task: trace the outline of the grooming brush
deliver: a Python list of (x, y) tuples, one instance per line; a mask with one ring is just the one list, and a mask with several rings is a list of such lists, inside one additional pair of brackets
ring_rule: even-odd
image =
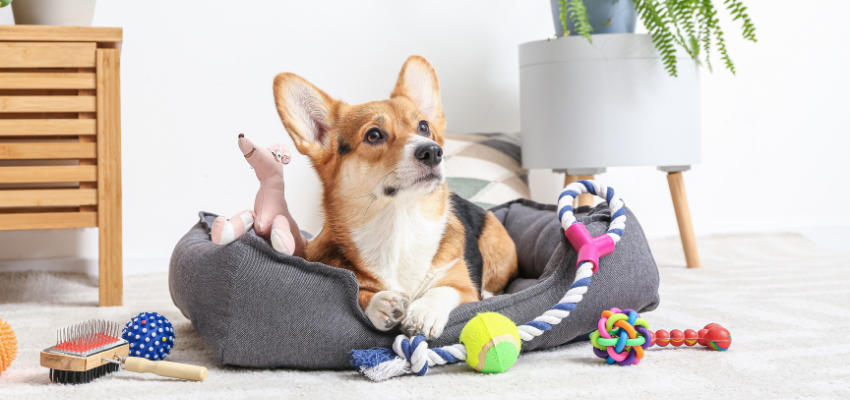
[(92, 320), (58, 330), (56, 345), (44, 350), (41, 354), (41, 365), (50, 369), (50, 380), (59, 383), (87, 383), (95, 379), (123, 368), (129, 371), (142, 373), (149, 372), (160, 376), (199, 381), (205, 380), (208, 372), (206, 367), (163, 361), (155, 361), (129, 356), (129, 343), (121, 337), (121, 325), (112, 321)]

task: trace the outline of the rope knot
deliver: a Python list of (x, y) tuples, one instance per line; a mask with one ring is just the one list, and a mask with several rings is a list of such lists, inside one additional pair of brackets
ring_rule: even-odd
[(396, 337), (393, 346), (393, 350), (399, 357), (404, 359), (409, 363), (411, 371), (418, 376), (422, 376), (426, 374), (429, 366), (428, 347), (426, 339), (419, 334), (411, 339), (402, 335)]

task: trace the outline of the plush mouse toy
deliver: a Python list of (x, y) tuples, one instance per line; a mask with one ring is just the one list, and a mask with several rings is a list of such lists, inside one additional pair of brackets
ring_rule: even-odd
[(284, 196), (283, 166), (291, 161), (291, 153), (286, 145), (275, 143), (267, 149), (257, 147), (242, 134), (239, 134), (239, 146), (245, 158), (253, 168), (260, 183), (260, 188), (255, 199), (254, 210), (245, 210), (228, 219), (223, 216), (216, 218), (212, 227), (211, 236), (213, 242), (220, 245), (226, 245), (240, 238), (253, 227), (256, 234), (270, 241), (275, 250), (281, 253), (303, 257), (306, 238), (301, 234), (297, 224), (290, 214)]

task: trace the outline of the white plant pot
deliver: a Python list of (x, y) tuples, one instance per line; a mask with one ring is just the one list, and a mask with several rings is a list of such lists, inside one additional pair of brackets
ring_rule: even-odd
[(11, 5), (16, 25), (51, 25), (74, 26), (91, 26), (93, 18), (95, 5), (96, 0), (14, 0)]
[(678, 77), (669, 77), (648, 34), (602, 34), (593, 36), (592, 44), (582, 37), (570, 37), (526, 43), (519, 46), (522, 147), (523, 167), (531, 168), (582, 170), (621, 166), (687, 166), (700, 163), (701, 155), (699, 83), (698, 64), (680, 48), (678, 63)]

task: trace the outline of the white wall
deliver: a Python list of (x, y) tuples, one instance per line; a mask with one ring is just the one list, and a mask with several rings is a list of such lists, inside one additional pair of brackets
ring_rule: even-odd
[[(250, 207), (258, 184), (236, 147), (236, 135), (243, 131), (259, 144), (281, 141), (291, 145), (274, 108), (270, 83), (277, 72), (295, 71), (335, 97), (354, 103), (386, 98), (407, 55), (422, 54), (434, 65), (440, 78), (449, 129), (456, 132), (519, 131), (517, 45), (554, 35), (548, 1), (245, 1), (170, 2), (158, 6), (113, 0), (98, 1), (94, 26), (123, 26), (122, 89), (125, 268), (130, 272), (165, 270), (173, 246), (196, 220), (199, 209), (228, 214)], [(747, 0), (757, 27), (758, 44), (744, 43), (727, 17), (723, 21), (730, 50), (739, 72), (734, 78), (715, 61), (715, 74), (702, 74), (703, 163), (685, 175), (697, 235), (725, 232), (795, 230), (808, 227), (850, 225), (850, 208), (828, 202), (850, 195), (840, 173), (850, 171), (847, 113), (850, 82), (845, 71), (850, 61), (843, 36), (836, 35), (850, 9), (847, 1), (811, 1), (803, 9), (788, 1)], [(35, 268), (94, 271), (97, 243), (95, 230), (0, 232), (0, 270)], [(664, 175), (650, 167), (612, 169), (600, 178), (618, 189), (639, 216), (648, 236), (676, 235), (676, 224)], [(302, 228), (315, 231), (321, 223), (318, 207), (320, 187), (305, 157), (297, 155), (286, 171), (287, 199)], [(546, 171), (532, 171), (533, 194), (536, 200), (553, 202), (563, 178)], [(0, 23), (11, 23), (10, 8), (0, 9)], [(819, 205), (820, 213), (802, 213), (797, 207)], [(816, 21), (815, 34), (804, 30)]]

